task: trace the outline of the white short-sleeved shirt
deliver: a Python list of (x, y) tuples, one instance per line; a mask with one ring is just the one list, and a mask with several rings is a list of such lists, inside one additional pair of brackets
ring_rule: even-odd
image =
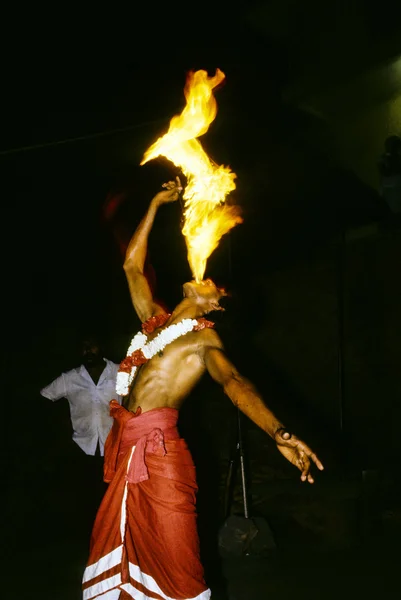
[(121, 397), (117, 395), (115, 390), (117, 373), (120, 366), (104, 358), (106, 365), (96, 385), (84, 365), (63, 374), (40, 391), (41, 395), (53, 401), (58, 400), (64, 397), (68, 399), (73, 430), (73, 439), (87, 455), (95, 455), (98, 442), (101, 455), (104, 455), (104, 444), (113, 422), (110, 416), (109, 402), (114, 399), (121, 403)]

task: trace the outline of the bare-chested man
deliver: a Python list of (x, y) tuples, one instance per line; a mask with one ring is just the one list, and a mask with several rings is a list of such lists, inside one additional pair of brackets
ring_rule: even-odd
[(195, 503), (196, 487), (195, 469), (185, 441), (179, 436), (176, 426), (180, 406), (206, 371), (221, 385), (232, 403), (275, 440), (279, 451), (301, 471), (301, 480), (313, 483), (311, 464), (322, 470), (323, 465), (307, 445), (289, 432), (265, 404), (253, 385), (242, 377), (226, 355), (220, 338), (204, 316), (221, 309), (219, 302), (225, 291), (217, 288), (211, 280), (185, 283), (183, 287), (184, 298), (170, 315), (154, 300), (144, 272), (149, 237), (159, 206), (178, 200), (181, 189), (179, 180), (164, 185), (164, 189), (155, 196), (129, 244), (124, 265), (133, 305), (143, 325), (143, 334), (136, 335), (120, 368), (126, 386), (124, 407), (111, 402), (111, 412), (115, 421), (105, 449), (105, 478), (110, 484), (97, 516), (93, 532), (90, 557), (84, 577), (84, 598), (111, 600), (133, 598), (162, 598), (166, 600), (207, 600), (211, 595), (204, 582), (199, 556)]

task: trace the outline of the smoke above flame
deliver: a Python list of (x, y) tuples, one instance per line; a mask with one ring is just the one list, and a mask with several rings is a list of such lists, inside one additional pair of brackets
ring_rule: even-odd
[(242, 221), (238, 207), (226, 204), (227, 195), (236, 188), (235, 181), (236, 175), (228, 166), (218, 165), (207, 155), (198, 139), (207, 132), (217, 113), (217, 105), (213, 91), (225, 78), (224, 73), (218, 69), (213, 77), (209, 77), (205, 70), (189, 72), (184, 90), (186, 105), (182, 113), (172, 118), (168, 132), (157, 140), (145, 153), (141, 165), (160, 156), (165, 157), (182, 170), (187, 180), (187, 185), (183, 194), (184, 206), (184, 221), (182, 232), (186, 240), (189, 263), (194, 279), (198, 282), (203, 280), (206, 268), (207, 260), (218, 245), (221, 237), (236, 225)]

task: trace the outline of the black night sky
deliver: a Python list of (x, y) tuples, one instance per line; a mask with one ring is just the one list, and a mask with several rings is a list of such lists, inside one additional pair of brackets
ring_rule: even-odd
[[(60, 551), (62, 534), (50, 544), (37, 542), (51, 527), (45, 517), (53, 498), (62, 511), (49, 510), (55, 523), (64, 509), (62, 486), (53, 491), (52, 479), (71, 440), (67, 405), (48, 406), (38, 390), (65, 370), (77, 366), (76, 343), (83, 331), (98, 330), (106, 337), (108, 356), (118, 362), (125, 352), (127, 339), (139, 324), (131, 308), (120, 253), (103, 214), (108, 198), (123, 198), (115, 218), (125, 237), (129, 237), (161, 184), (178, 173), (176, 168), (161, 159), (139, 167), (142, 155), (184, 105), (183, 89), (187, 71), (202, 68), (213, 74), (218, 66), (227, 76), (217, 93), (218, 115), (201, 143), (217, 163), (229, 164), (238, 176), (234, 200), (243, 207), (244, 223), (227, 236), (208, 263), (208, 275), (232, 290), (232, 305), (216, 324), (237, 366), (268, 396), (275, 410), (308, 437), (332, 472), (323, 474), (321, 486), (340, 495), (345, 480), (362, 486), (363, 473), (373, 473), (376, 482), (373, 521), (390, 509), (400, 518), (400, 501), (395, 481), (399, 475), (399, 359), (401, 326), (399, 265), (400, 229), (392, 225), (388, 207), (379, 194), (377, 166), (386, 136), (401, 133), (401, 11), (390, 2), (345, 1), (329, 7), (322, 2), (269, 1), (265, 2), (139, 8), (86, 15), (65, 5), (39, 15), (36, 6), (4, 18), (2, 40), (2, 133), (0, 141), (4, 286), (4, 428), (8, 451), (4, 459), (8, 496), (7, 530), (17, 579), (22, 555), (38, 552), (45, 564), (55, 550), (67, 564), (75, 550)], [(159, 214), (150, 243), (150, 257), (157, 274), (158, 292), (171, 307), (180, 299), (182, 283), (190, 277), (180, 225), (181, 212), (178, 202)], [(10, 598), (80, 598), (75, 575), (62, 575), (53, 556), (53, 578), (10, 589)], [(297, 480), (297, 474), (283, 466), (271, 445), (264, 463), (273, 471), (266, 479)], [(354, 548), (364, 493), (354, 492), (351, 534), (338, 542)], [(270, 503), (268, 514), (280, 534), (287, 526)], [(258, 453), (258, 436), (250, 426), (249, 447), (251, 462)], [(298, 514), (327, 502), (322, 492)], [(224, 465), (226, 450), (217, 441), (215, 450)], [(322, 526), (320, 541), (329, 539), (332, 526)], [(331, 499), (332, 523), (342, 510)], [(358, 563), (354, 577), (359, 581), (366, 566)], [(212, 439), (218, 440), (207, 418), (203, 417)], [(203, 382), (200, 394), (210, 392), (212, 384)], [(79, 558), (85, 557), (85, 543), (80, 539)], [(379, 546), (390, 547), (384, 533)], [(338, 374), (339, 348), (343, 377)], [(374, 230), (372, 242), (363, 237)]]

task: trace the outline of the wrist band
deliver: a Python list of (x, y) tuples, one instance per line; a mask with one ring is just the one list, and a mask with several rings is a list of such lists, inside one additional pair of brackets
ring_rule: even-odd
[(289, 435), (288, 439), (291, 439), (292, 435), (285, 427), (279, 427), (274, 434), (274, 439), (276, 439), (276, 436), (279, 432), (281, 436), (286, 433)]

